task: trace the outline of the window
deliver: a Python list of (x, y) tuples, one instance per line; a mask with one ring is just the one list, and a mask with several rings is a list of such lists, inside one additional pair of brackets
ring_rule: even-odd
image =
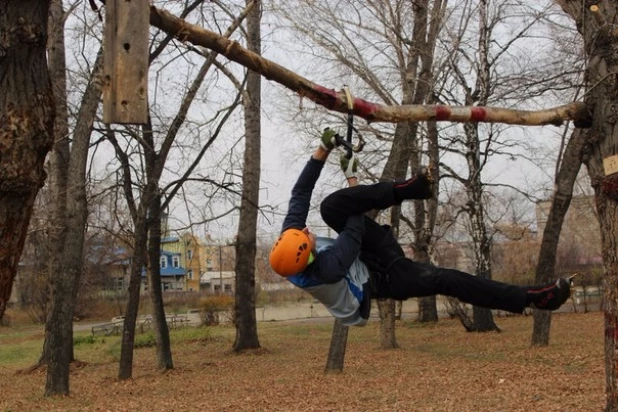
[(192, 260), (193, 258), (193, 252), (190, 248), (188, 251), (187, 249), (187, 258), (188, 260)]
[(173, 256), (172, 262), (173, 260), (173, 266), (174, 268), (178, 268), (180, 265), (179, 256)]
[(167, 257), (165, 256), (161, 256), (160, 259), (160, 268), (162, 269), (167, 268)]
[(187, 273), (187, 278), (190, 280), (194, 279), (193, 278), (193, 274), (192, 270), (188, 270)]
[(230, 292), (232, 289), (232, 285), (230, 284), (226, 284), (224, 285), (224, 289), (226, 292)]
[(212, 267), (212, 259), (208, 258), (207, 257), (206, 262), (207, 267)]

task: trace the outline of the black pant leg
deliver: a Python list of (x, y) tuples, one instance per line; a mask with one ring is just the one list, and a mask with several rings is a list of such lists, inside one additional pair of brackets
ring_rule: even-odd
[[(383, 182), (370, 185), (361, 185), (337, 190), (325, 198), (321, 204), (320, 210), (322, 218), (326, 224), (338, 233), (342, 231), (349, 217), (364, 214), (374, 209), (383, 210), (396, 204), (393, 193), (392, 183)], [(379, 245), (387, 238), (393, 237), (388, 226), (381, 226), (372, 219), (365, 217), (365, 232), (362, 241), (362, 251), (377, 254)]]
[(393, 188), (393, 183), (382, 182), (370, 185), (361, 185), (337, 190), (326, 197), (321, 204), (320, 210), (323, 220), (331, 227), (338, 232), (342, 230), (348, 217), (364, 214), (374, 209), (381, 210), (389, 208), (397, 203), (394, 197)]
[(442, 295), (454, 297), (466, 303), (491, 309), (498, 309), (516, 313), (523, 312), (526, 302), (526, 291), (521, 287), (478, 277), (457, 270), (437, 267), (427, 264), (412, 261), (408, 259), (402, 259), (394, 263), (386, 278), (392, 297), (399, 300), (403, 300), (414, 297), (420, 297), (436, 295)]

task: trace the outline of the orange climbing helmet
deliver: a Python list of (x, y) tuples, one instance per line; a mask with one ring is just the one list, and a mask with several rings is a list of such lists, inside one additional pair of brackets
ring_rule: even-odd
[(311, 239), (306, 233), (301, 230), (295, 229), (288, 229), (283, 231), (278, 239), (272, 247), (269, 258), (270, 265), (275, 272), (282, 276), (291, 276), (301, 272), (308, 266), (313, 244)]

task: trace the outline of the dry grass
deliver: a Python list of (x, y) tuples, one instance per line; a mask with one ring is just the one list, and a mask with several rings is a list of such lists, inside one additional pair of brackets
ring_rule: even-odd
[[(600, 312), (585, 314), (556, 314), (553, 319), (551, 345), (545, 348), (531, 348), (529, 344), (532, 322), (528, 316), (497, 319), (504, 332), (484, 334), (466, 333), (457, 321), (442, 321), (435, 325), (401, 324), (397, 333), (400, 350), (379, 350), (379, 325), (375, 323), (350, 331), (344, 374), (324, 375), (323, 371), (330, 338), (331, 322), (259, 323), (259, 334), (263, 349), (239, 355), (229, 351), (234, 338), (234, 329), (198, 329), (175, 337), (174, 353), (175, 369), (164, 374), (154, 369), (154, 350), (150, 348), (136, 350), (134, 379), (124, 382), (117, 381), (116, 343), (109, 341), (77, 345), (77, 356), (89, 364), (72, 370), (71, 397), (50, 399), (42, 397), (45, 375), (42, 371), (27, 375), (15, 373), (27, 360), (0, 363), (0, 411), (51, 410), (75, 411), (400, 411), (600, 411), (604, 405), (603, 317)], [(10, 329), (0, 329), (0, 346), (28, 344), (28, 337), (14, 335), (7, 339)]]

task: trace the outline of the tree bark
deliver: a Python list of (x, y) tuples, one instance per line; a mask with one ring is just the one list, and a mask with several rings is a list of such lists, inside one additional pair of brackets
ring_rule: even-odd
[[(541, 243), (535, 277), (535, 284), (547, 283), (555, 279), (556, 256), (563, 222), (572, 198), (573, 188), (582, 163), (582, 151), (585, 146), (585, 141), (581, 131), (576, 130), (573, 134), (567, 145), (555, 180), (556, 186)], [(545, 346), (549, 344), (549, 335), (551, 323), (551, 312), (534, 309), (533, 314), (533, 330), (531, 342), (533, 346)]]
[(559, 4), (574, 20), (583, 38), (588, 65), (586, 71), (586, 101), (592, 109), (593, 127), (585, 135), (586, 144), (583, 160), (586, 165), (595, 194), (595, 199), (601, 231), (602, 250), (605, 272), (605, 282), (604, 301), (605, 321), (606, 411), (618, 411), (618, 252), (618, 175), (604, 175), (603, 159), (616, 154), (618, 143), (618, 104), (616, 100), (618, 81), (616, 74), (618, 70), (618, 51), (615, 46), (618, 42), (618, 35), (613, 24), (618, 17), (616, 2), (607, 0), (594, 2), (597, 11), (588, 8), (584, 3), (574, 0), (558, 0)]
[(127, 304), (125, 312), (121, 345), (121, 354), (119, 364), (119, 372), (118, 377), (122, 380), (130, 379), (132, 375), (134, 341), (135, 339), (135, 326), (139, 309), (141, 278), (147, 246), (147, 238), (145, 216), (145, 212), (139, 213), (134, 223), (135, 227), (135, 232), (133, 250), (133, 257), (131, 262), (129, 284), (127, 296)]
[[(432, 170), (434, 182), (434, 193), (431, 199), (427, 200), (427, 217), (425, 225), (420, 233), (421, 242), (417, 242), (416, 249), (418, 247), (419, 259), (426, 257), (427, 261), (431, 261), (429, 252), (437, 215), (438, 207), (439, 181), (439, 158), (438, 131), (436, 122), (428, 122), (428, 132), (427, 134), (429, 163), (434, 166)], [(418, 299), (419, 311), (419, 321), (424, 322), (438, 322), (437, 300), (435, 295)]]
[(344, 325), (336, 318), (333, 325), (333, 328), (327, 361), (325, 368), (325, 373), (342, 372), (344, 368), (345, 355), (347, 346), (347, 339), (349, 331), (349, 327)]
[(159, 369), (164, 370), (173, 369), (173, 361), (171, 349), (169, 330), (167, 323), (162, 292), (160, 268), (161, 246), (161, 196), (155, 194), (150, 202), (148, 226), (148, 235), (149, 239), (148, 246), (148, 277), (149, 295), (153, 310), (153, 322), (157, 353), (157, 365)]
[(49, 1), (32, 0), (0, 2), (0, 320), (3, 316), (11, 293), (12, 286), (23, 247), (35, 199), (45, 180), (44, 161), (53, 143), (54, 117), (54, 106), (52, 88), (48, 72), (46, 50)]
[[(258, 211), (261, 157), (261, 75), (250, 70), (247, 74), (247, 85), (243, 101), (245, 112), (245, 149), (243, 165), (243, 185), (239, 221), (238, 233), (236, 241), (236, 261), (235, 265), (236, 279), (235, 302), (235, 317), (236, 337), (232, 348), (236, 352), (260, 347), (257, 331), (257, 322), (255, 312), (255, 269), (257, 218)], [(256, 0), (255, 5), (247, 17), (247, 48), (258, 56), (261, 52), (261, 2)], [(246, 0), (247, 6), (251, 4), (252, 0)]]
[[(465, 183), (467, 198), (466, 208), (471, 224), (471, 236), (474, 248), (476, 267), (476, 276), (486, 279), (491, 279), (492, 275), (491, 262), (491, 246), (487, 231), (485, 219), (485, 208), (483, 200), (484, 187), (481, 178), (482, 169), (479, 130), (478, 124), (468, 123), (464, 125), (465, 137), (465, 155), (468, 168), (468, 177)], [(475, 103), (486, 105), (490, 95), (491, 69), (489, 62), (489, 35), (491, 30), (489, 26), (488, 15), (489, 0), (481, 0), (478, 8), (479, 14), (478, 64), (474, 91), (466, 96), (466, 104), (471, 105)], [(495, 323), (490, 309), (473, 306), (473, 329), (478, 332), (493, 331), (500, 331)]]
[(378, 300), (378, 304), (380, 316), (380, 345), (381, 349), (395, 349), (399, 347), (396, 339), (395, 328), (395, 300), (391, 299), (384, 300)]
[(50, 311), (46, 324), (46, 332), (42, 356), (38, 364), (47, 363), (47, 376), (45, 388), (45, 396), (69, 395), (69, 370), (73, 355), (72, 327), (73, 309), (70, 303), (72, 295), (72, 283), (67, 281), (68, 274), (64, 264), (63, 254), (67, 235), (67, 194), (70, 153), (67, 103), (66, 64), (64, 33), (64, 24), (65, 18), (62, 0), (52, 0), (50, 5), (48, 51), (50, 76), (54, 93), (56, 112), (54, 131), (55, 144), (51, 153), (50, 169), (51, 173), (50, 184), (53, 200), (51, 207), (51, 220), (49, 230), (50, 259), (49, 263), (50, 285)]

